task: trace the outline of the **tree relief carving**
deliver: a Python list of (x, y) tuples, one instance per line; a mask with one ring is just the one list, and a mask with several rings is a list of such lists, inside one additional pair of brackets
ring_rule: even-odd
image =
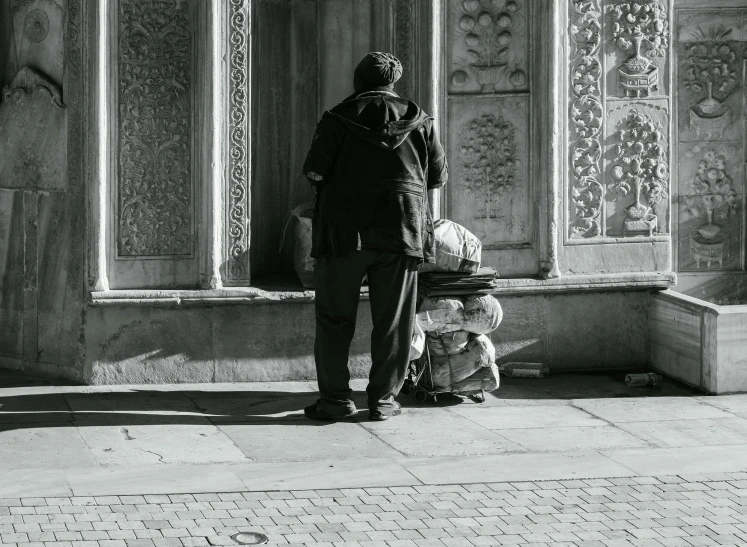
[(669, 39), (669, 32), (666, 8), (656, 0), (636, 0), (617, 3), (608, 7), (611, 19), (611, 33), (615, 44), (622, 52), (634, 52), (618, 69), (618, 83), (627, 97), (646, 97), (659, 89), (659, 71), (651, 59), (657, 57), (665, 57)]
[(730, 42), (732, 29), (719, 24), (708, 28), (698, 27), (693, 37), (697, 42), (686, 44), (680, 70), (685, 74), (682, 81), (685, 88), (697, 94), (700, 100), (689, 108), (689, 125), (691, 130), (695, 131), (696, 139), (722, 139), (732, 120), (732, 110), (725, 102), (739, 86), (738, 63), (740, 59), (734, 42)]
[(695, 173), (684, 185), (682, 200), (681, 222), (688, 224), (695, 223), (695, 227), (689, 234), (681, 236), (689, 238), (690, 257), (698, 269), (703, 262), (708, 269), (717, 262), (722, 266), (725, 260), (730, 258), (730, 240), (739, 234), (731, 234), (729, 227), (739, 227), (738, 213), (740, 198), (734, 184), (734, 180), (727, 170), (727, 159), (736, 155), (736, 149), (720, 150), (709, 148), (702, 149), (698, 146), (690, 155), (699, 154), (699, 159)]
[(599, 180), (602, 151), (600, 136), (602, 130), (603, 110), (600, 84), (602, 73), (600, 57), (601, 37), (601, 10), (598, 0), (573, 0), (570, 4), (570, 35), (572, 49), (570, 70), (571, 92), (570, 118), (571, 126), (571, 208), (569, 220), (569, 237), (574, 238), (596, 237), (601, 234), (600, 220), (604, 188)]
[(452, 41), (452, 70), (450, 78), (450, 92), (483, 92), (525, 90), (528, 84), (527, 67), (527, 52), (529, 45), (527, 39), (527, 0), (456, 0), (452, 5), (453, 36)]
[(629, 201), (631, 195), (634, 202), (624, 210), (628, 218), (623, 221), (623, 236), (636, 235), (653, 235), (659, 220), (652, 207), (667, 199), (669, 174), (665, 140), (666, 131), (660, 122), (651, 116), (636, 109), (631, 109), (626, 117), (618, 122), (618, 129), (616, 134), (618, 141), (610, 171), (611, 179), (609, 186), (618, 198)]
[(524, 196), (524, 187), (520, 169), (520, 160), (516, 139), (516, 129), (512, 123), (506, 120), (500, 115), (485, 114), (467, 122), (458, 136), (458, 181), (461, 187), (465, 188), (475, 203), (476, 219), (488, 219), (501, 222), (508, 233), (521, 239), (526, 235), (526, 220), (514, 210), (514, 201)]
[(118, 201), (118, 255), (124, 257), (191, 255), (193, 243), (191, 163), (191, 81), (191, 38), (189, 28), (189, 3), (178, 0), (121, 0), (119, 14), (119, 162)]

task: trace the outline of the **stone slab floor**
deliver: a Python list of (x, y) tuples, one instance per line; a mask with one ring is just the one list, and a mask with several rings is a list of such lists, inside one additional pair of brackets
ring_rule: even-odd
[[(441, 398), (437, 404), (416, 405), (403, 397), (404, 415), (384, 423), (368, 422), (366, 410), (351, 422), (323, 424), (303, 420), (301, 408), (315, 399), (314, 383), (89, 387), (52, 382), (12, 373), (0, 373), (0, 545), (86, 547), (180, 547), (236, 544), (230, 537), (238, 531), (252, 530), (268, 534), (271, 544), (362, 547), (508, 545), (609, 547), (627, 545), (650, 546), (747, 545), (747, 395), (709, 397), (667, 380), (661, 388), (627, 389), (618, 373), (560, 374), (544, 380), (503, 379), (503, 384), (483, 405), (456, 398)], [(365, 383), (356, 382), (356, 396), (365, 410)]]

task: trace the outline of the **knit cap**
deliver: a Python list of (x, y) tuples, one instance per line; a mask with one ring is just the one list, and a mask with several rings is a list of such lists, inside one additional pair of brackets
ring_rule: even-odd
[(364, 57), (356, 67), (354, 76), (356, 80), (368, 83), (374, 86), (389, 86), (394, 84), (402, 76), (402, 66), (400, 62), (394, 55), (383, 52), (371, 52)]

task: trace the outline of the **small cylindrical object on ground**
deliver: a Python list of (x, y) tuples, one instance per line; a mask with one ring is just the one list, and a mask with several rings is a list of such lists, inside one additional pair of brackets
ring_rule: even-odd
[(548, 364), (544, 363), (520, 362), (510, 362), (499, 366), (500, 373), (507, 377), (526, 378), (544, 378), (550, 375), (550, 368)]
[(655, 373), (643, 373), (641, 374), (627, 374), (625, 378), (625, 382), (628, 387), (637, 387), (656, 386), (660, 385), (662, 378), (661, 376)]

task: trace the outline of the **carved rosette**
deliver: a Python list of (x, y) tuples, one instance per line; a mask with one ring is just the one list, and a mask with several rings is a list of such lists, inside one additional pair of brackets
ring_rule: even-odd
[(412, 78), (414, 66), (414, 59), (415, 53), (414, 40), (415, 0), (396, 0), (395, 15), (395, 26), (396, 30), (395, 39), (395, 49), (396, 55), (402, 64), (403, 68), (402, 76), (396, 85), (397, 92), (404, 97), (413, 98), (413, 85)]
[(228, 207), (227, 224), (227, 262), (226, 275), (229, 282), (237, 282), (249, 279), (248, 257), (249, 243), (249, 225), (248, 221), (249, 199), (248, 175), (249, 171), (249, 157), (247, 148), (248, 136), (248, 57), (247, 59), (249, 18), (248, 11), (248, 0), (231, 0), (229, 19), (230, 28), (229, 53), (230, 62), (228, 83), (229, 115)]
[(600, 138), (604, 110), (602, 105), (600, 84), (602, 73), (600, 56), (601, 38), (601, 9), (598, 0), (573, 0), (569, 3), (570, 19), (571, 61), (570, 66), (571, 84), (570, 128), (571, 201), (569, 215), (569, 236), (574, 239), (601, 236), (601, 213), (604, 188), (600, 181), (602, 150)]
[(191, 41), (189, 26), (189, 3), (178, 0), (149, 1), (145, 0), (121, 0), (119, 14), (119, 118), (118, 255), (124, 257), (192, 255), (193, 241), (191, 161)]

